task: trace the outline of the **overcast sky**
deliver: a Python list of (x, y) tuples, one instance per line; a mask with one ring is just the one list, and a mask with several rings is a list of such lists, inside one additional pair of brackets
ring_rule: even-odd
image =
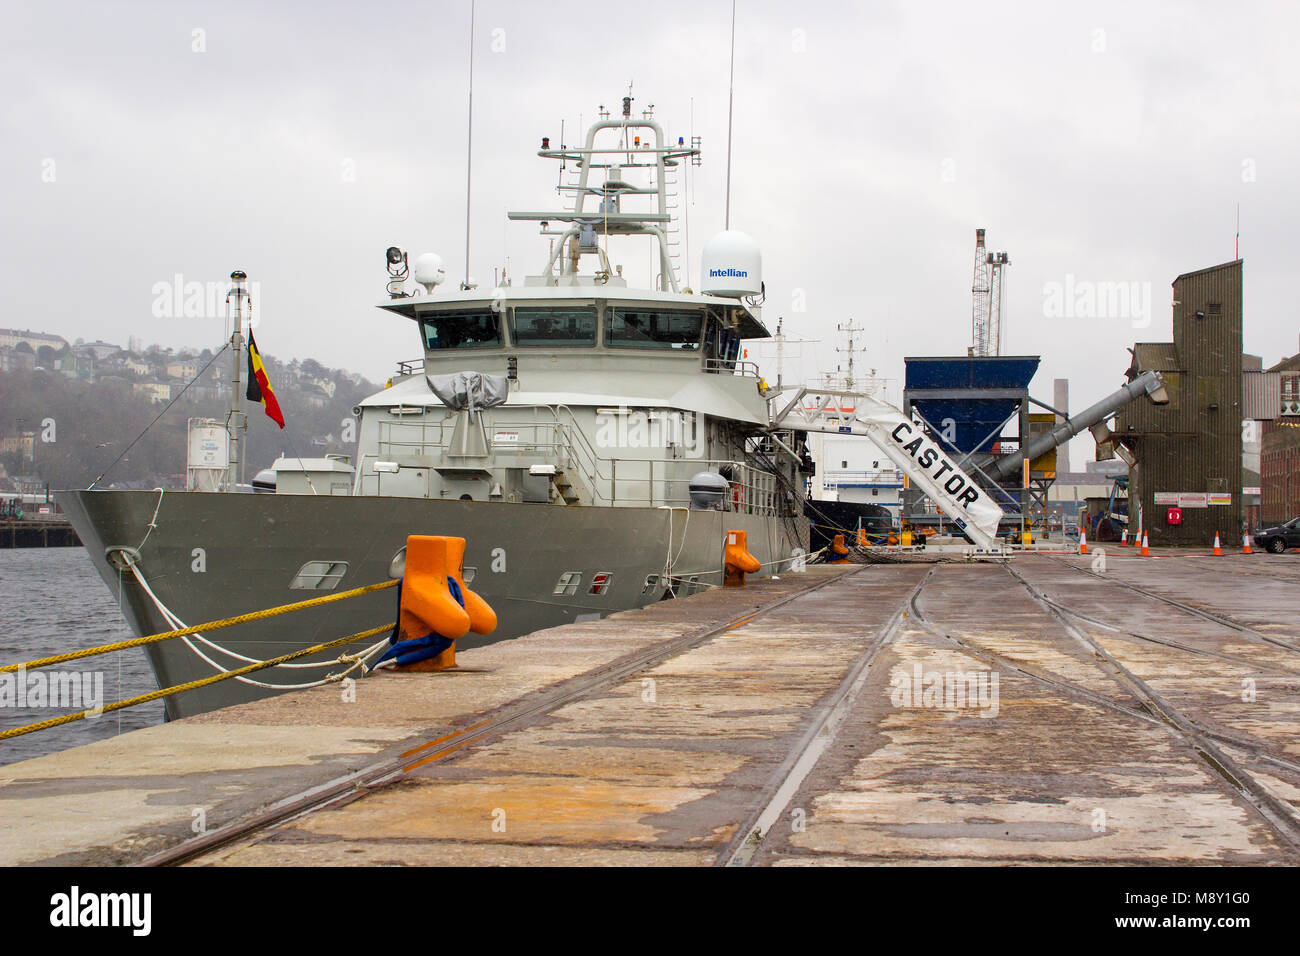
[[(1170, 283), (1177, 274), (1232, 260), (1238, 203), (1245, 274), (1245, 347), (1270, 363), (1297, 351), (1297, 316), (1286, 289), (1294, 280), (1300, 200), (1300, 67), (1290, 44), (1300, 32), (1300, 9), (1293, 4), (798, 3), (739, 0), (737, 17), (732, 225), (753, 235), (763, 248), (769, 326), (782, 314), (789, 335), (820, 342), (792, 349), (788, 379), (836, 365), (837, 322), (864, 325), (865, 365), (901, 382), (904, 355), (964, 354), (969, 343), (974, 228), (986, 226), (991, 247), (1008, 250), (1005, 353), (1044, 356), (1033, 393), (1050, 402), (1052, 377), (1069, 377), (1075, 409), (1119, 385), (1132, 342), (1170, 340)], [(380, 379), (420, 349), (410, 323), (373, 308), (384, 296), (384, 247), (440, 252), (453, 279), (463, 273), (469, 0), (427, 3), (53, 3), (9, 5), (0, 39), (0, 205), (3, 209), (3, 324), (125, 344), (129, 335), (178, 347), (220, 344), (221, 316), (167, 315), (157, 291), (176, 282), (221, 282), (236, 267), (260, 284), (258, 344), (277, 357), (310, 357)], [(471, 271), (484, 287), (507, 260), (514, 275), (540, 271), (548, 247), (530, 224), (506, 224), (505, 210), (552, 207), (556, 170), (534, 154), (543, 135), (573, 141), (601, 103), (614, 110), (631, 81), (637, 109), (651, 103), (669, 135), (702, 136), (705, 161), (690, 181), (690, 284), (698, 285), (698, 251), (723, 226), (730, 2), (582, 5), (478, 0), (475, 47)], [(1102, 283), (1135, 283), (1126, 315), (1100, 315), (1077, 295)], [(621, 260), (645, 275), (643, 248)]]

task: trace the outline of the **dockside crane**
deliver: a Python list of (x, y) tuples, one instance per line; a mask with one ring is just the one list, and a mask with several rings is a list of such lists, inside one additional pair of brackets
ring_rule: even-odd
[(975, 356), (995, 356), (1001, 354), (1004, 269), (1011, 261), (1005, 251), (989, 252), (985, 244), (986, 229), (977, 227), (972, 286), (972, 343), (969, 354)]

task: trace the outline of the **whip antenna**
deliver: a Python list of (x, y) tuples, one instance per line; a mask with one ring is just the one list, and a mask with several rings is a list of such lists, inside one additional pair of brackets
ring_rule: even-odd
[(470, 224), (472, 157), (472, 104), (475, 4), (474, 0), (471, 0), (471, 18), (470, 27), (467, 137), (467, 161), (465, 267), (465, 278), (461, 289), (468, 289), (470, 276)]
[(731, 44), (728, 121), (726, 187), (725, 220), (725, 228), (729, 230), (729, 224), (731, 185), (732, 133), (732, 121), (734, 98), (734, 65), (735, 43), (735, 15), (736, 7), (735, 0), (733, 0), (732, 6), (731, 29)]

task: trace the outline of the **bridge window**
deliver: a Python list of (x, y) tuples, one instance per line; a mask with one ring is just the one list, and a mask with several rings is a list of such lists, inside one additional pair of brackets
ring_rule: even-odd
[(610, 305), (607, 310), (605, 337), (606, 344), (615, 347), (654, 348), (694, 351), (700, 349), (703, 318), (699, 312), (673, 312), (639, 309), (626, 309)]
[(513, 312), (512, 332), (514, 343), (520, 346), (542, 346), (555, 347), (594, 346), (596, 339), (596, 314), (593, 308), (515, 308)]
[(475, 310), (428, 313), (421, 314), (421, 326), (426, 349), (435, 350), (498, 347), (502, 346), (499, 316), (490, 310)]

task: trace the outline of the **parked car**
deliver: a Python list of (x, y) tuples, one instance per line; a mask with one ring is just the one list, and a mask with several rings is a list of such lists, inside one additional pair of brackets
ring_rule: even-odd
[(1300, 517), (1296, 517), (1285, 523), (1257, 531), (1253, 537), (1255, 545), (1272, 553), (1279, 554), (1291, 548), (1300, 548)]

